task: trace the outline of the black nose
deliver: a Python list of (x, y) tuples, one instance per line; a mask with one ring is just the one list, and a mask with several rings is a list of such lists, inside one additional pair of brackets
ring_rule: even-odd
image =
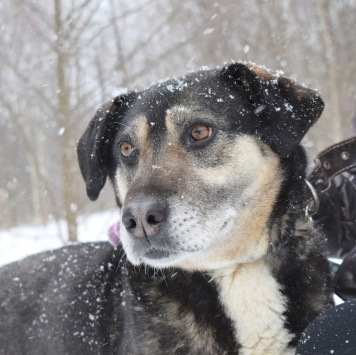
[(168, 205), (165, 199), (149, 196), (142, 197), (136, 197), (125, 202), (122, 218), (122, 222), (130, 234), (136, 237), (145, 237), (149, 240), (159, 233), (160, 228), (167, 219), (168, 213)]

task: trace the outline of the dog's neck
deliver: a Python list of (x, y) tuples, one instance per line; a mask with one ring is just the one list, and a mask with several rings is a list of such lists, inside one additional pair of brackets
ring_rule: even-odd
[(219, 290), (220, 300), (225, 309), (227, 314), (231, 319), (233, 323), (235, 331), (235, 335), (241, 347), (239, 353), (244, 355), (289, 354), (294, 354), (294, 350), (288, 347), (288, 343), (292, 340), (293, 336), (285, 326), (285, 320), (286, 302), (280, 289), (280, 286), (272, 275), (265, 258), (253, 262), (239, 265), (221, 270), (215, 271), (212, 274)]

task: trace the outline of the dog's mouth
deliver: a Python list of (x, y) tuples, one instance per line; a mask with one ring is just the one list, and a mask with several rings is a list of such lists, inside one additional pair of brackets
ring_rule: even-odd
[[(128, 253), (129, 259), (133, 264), (137, 265), (143, 263), (155, 267), (171, 267), (176, 265), (183, 260), (198, 257), (211, 244), (215, 245), (216, 243), (213, 238), (207, 238), (204, 243), (199, 240), (191, 244), (191, 240), (185, 241), (181, 238), (178, 243), (174, 238), (170, 238), (165, 234), (164, 240), (162, 241), (161, 235), (156, 235), (154, 239), (150, 241), (140, 240), (132, 238), (128, 235), (130, 241), (129, 246), (131, 243), (132, 248), (127, 248), (126, 252)], [(217, 230), (218, 233), (227, 233), (231, 228), (235, 220), (233, 217), (229, 217), (223, 222)]]
[(174, 252), (170, 252), (166, 250), (150, 248), (150, 249), (145, 252), (145, 255), (144, 253), (145, 258), (153, 260), (162, 259), (168, 258), (173, 256), (177, 254)]

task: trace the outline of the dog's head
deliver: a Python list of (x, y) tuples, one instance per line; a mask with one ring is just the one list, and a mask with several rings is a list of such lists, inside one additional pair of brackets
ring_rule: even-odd
[(211, 269), (259, 258), (266, 253), (269, 241), (268, 230), (270, 216), (283, 182), (284, 172), (280, 162), (293, 156), (306, 132), (321, 114), (324, 104), (315, 91), (305, 88), (282, 76), (274, 75), (260, 67), (235, 63), (221, 69), (204, 70), (189, 74), (184, 77), (159, 83), (141, 92), (134, 92), (117, 97), (100, 108), (78, 144), (78, 156), (88, 195), (93, 200), (97, 199), (108, 175), (113, 183), (118, 203), (122, 208), (122, 222), (124, 226), (121, 236), (122, 243), (130, 261), (135, 264), (145, 263), (155, 267), (177, 266), (194, 269)]

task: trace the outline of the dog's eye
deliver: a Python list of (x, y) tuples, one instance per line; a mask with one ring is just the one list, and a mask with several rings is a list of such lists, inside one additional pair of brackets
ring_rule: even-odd
[(198, 124), (194, 126), (193, 127), (191, 131), (191, 141), (195, 142), (204, 140), (208, 138), (212, 135), (213, 132), (212, 127), (202, 124)]
[(127, 142), (121, 142), (119, 146), (122, 155), (127, 158), (132, 157), (136, 150), (133, 145)]

